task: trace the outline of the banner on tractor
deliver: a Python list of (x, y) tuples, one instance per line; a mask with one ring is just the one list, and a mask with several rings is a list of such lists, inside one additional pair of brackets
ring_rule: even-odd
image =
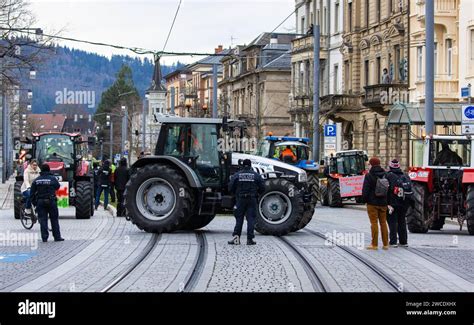
[(58, 200), (57, 201), (58, 208), (65, 208), (69, 207), (69, 183), (67, 182), (60, 182), (60, 188), (57, 190), (56, 195)]
[(340, 190), (340, 194), (341, 198), (359, 196), (363, 195), (362, 194), (362, 192), (363, 184), (365, 176), (363, 175), (358, 175), (360, 176), (343, 177), (339, 178)]

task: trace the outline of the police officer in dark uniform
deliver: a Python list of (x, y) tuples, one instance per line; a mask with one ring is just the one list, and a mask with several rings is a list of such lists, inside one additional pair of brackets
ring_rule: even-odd
[(36, 208), (41, 229), (42, 242), (47, 242), (49, 236), (48, 225), (48, 215), (51, 220), (52, 232), (55, 241), (65, 241), (61, 236), (58, 218), (58, 212), (56, 192), (60, 187), (60, 185), (56, 177), (51, 174), (49, 165), (43, 164), (41, 167), (41, 171), (40, 175), (32, 184), (31, 189), (32, 201)]
[(245, 215), (247, 219), (247, 245), (254, 245), (257, 243), (253, 240), (254, 236), (254, 227), (257, 210), (257, 196), (265, 190), (264, 182), (261, 176), (251, 169), (251, 161), (247, 159), (243, 161), (243, 169), (232, 176), (229, 185), (229, 191), (236, 196), (236, 204), (235, 211), (236, 225), (233, 234), (234, 238), (230, 241), (228, 243), (232, 245), (239, 245)]

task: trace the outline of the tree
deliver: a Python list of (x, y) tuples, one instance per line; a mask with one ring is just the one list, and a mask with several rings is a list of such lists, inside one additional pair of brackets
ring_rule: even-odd
[[(97, 123), (104, 129), (106, 126), (106, 117), (107, 113), (110, 113), (111, 120), (114, 124), (114, 132), (112, 138), (115, 139), (121, 139), (121, 118), (116, 115), (123, 115), (122, 106), (125, 106), (128, 112), (128, 119), (127, 123), (128, 137), (127, 141), (131, 142), (132, 137), (131, 126), (132, 117), (134, 113), (139, 106), (140, 102), (140, 97), (137, 89), (134, 84), (132, 70), (128, 65), (123, 65), (116, 75), (116, 81), (102, 94), (100, 102), (94, 118)], [(113, 153), (118, 151), (120, 141), (114, 140), (113, 149)], [(109, 130), (108, 135), (110, 136)]]

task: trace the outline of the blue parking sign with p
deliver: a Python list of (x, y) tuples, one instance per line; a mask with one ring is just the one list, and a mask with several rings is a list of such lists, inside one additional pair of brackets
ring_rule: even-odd
[(324, 133), (325, 137), (335, 137), (336, 135), (336, 125), (334, 124), (332, 125), (325, 125), (324, 129)]

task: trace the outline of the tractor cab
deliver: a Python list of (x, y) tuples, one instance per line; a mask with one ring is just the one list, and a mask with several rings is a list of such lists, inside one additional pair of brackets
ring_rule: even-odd
[(359, 150), (350, 150), (346, 151), (340, 151), (335, 154), (325, 158), (325, 175), (327, 176), (331, 174), (335, 175), (344, 176), (352, 176), (361, 175), (365, 173), (366, 169), (366, 161), (369, 159), (365, 151)]
[(310, 158), (309, 143), (310, 142), (309, 138), (305, 138), (286, 136), (275, 136), (271, 135), (266, 137), (259, 145), (257, 155), (262, 157), (279, 160), (284, 162), (306, 170), (312, 170), (316, 171), (319, 170), (319, 166), (315, 161), (308, 159)]

